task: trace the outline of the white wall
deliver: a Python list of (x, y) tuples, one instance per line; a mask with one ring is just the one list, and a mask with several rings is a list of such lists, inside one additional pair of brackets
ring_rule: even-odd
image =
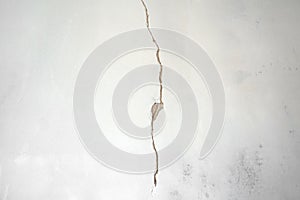
[(128, 199), (132, 200), (149, 199), (247, 199), (297, 200), (300, 196), (299, 182), (300, 178), (299, 170), (300, 138), (299, 134), (300, 60), (300, 1), (267, 0), (263, 1), (227, 0), (206, 1), (194, 0), (170, 1), (147, 1), (150, 13), (151, 26), (174, 30), (191, 38), (204, 48), (217, 67), (223, 80), (226, 94), (226, 119), (222, 136), (213, 152), (205, 160), (198, 160), (199, 152), (190, 151), (172, 166), (160, 172), (158, 185), (152, 197), (150, 191), (152, 187), (152, 174), (144, 175), (132, 175), (116, 172), (100, 164), (89, 155), (78, 138), (73, 120), (72, 98), (75, 80), (82, 64), (89, 54), (100, 44), (113, 36), (122, 32), (145, 27), (144, 11), (139, 0), (134, 1), (116, 0), (79, 1), (45, 1), (41, 0), (7, 1), (1, 0), (0, 5), (0, 194), (0, 199)]

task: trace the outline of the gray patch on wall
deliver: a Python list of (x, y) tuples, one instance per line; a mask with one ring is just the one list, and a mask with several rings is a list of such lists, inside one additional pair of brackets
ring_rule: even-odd
[(259, 145), (259, 150), (253, 151), (244, 150), (240, 152), (233, 162), (232, 166), (230, 168), (230, 175), (228, 181), (230, 188), (230, 195), (233, 199), (254, 194), (259, 192), (261, 188), (261, 179), (263, 160), (261, 156), (261, 149), (264, 147), (261, 145)]

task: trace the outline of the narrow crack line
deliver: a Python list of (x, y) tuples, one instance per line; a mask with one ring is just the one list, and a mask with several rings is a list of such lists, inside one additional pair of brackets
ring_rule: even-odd
[(156, 57), (157, 61), (160, 66), (159, 78), (160, 90), (160, 103), (163, 104), (162, 95), (163, 97), (162, 92), (163, 92), (162, 79), (163, 66), (160, 59), (160, 48), (152, 32), (150, 27), (149, 12), (147, 6), (144, 1), (145, 0), (141, 0), (142, 3), (144, 7), (146, 16), (146, 23), (147, 29), (152, 39), (152, 40), (156, 47), (157, 48), (156, 53)]
[(156, 148), (154, 137), (154, 122), (156, 119), (159, 113), (163, 108), (163, 103), (154, 103), (151, 108), (151, 112), (152, 116), (151, 121), (151, 132), (152, 146), (155, 153), (155, 165), (154, 180), (154, 184), (155, 188), (157, 184), (157, 179), (156, 177), (158, 173), (159, 168), (158, 161), (158, 152)]
[(159, 76), (159, 101), (160, 99), (159, 103), (154, 103), (151, 108), (151, 112), (152, 116), (151, 121), (151, 132), (152, 146), (155, 153), (155, 171), (153, 176), (154, 180), (154, 185), (156, 188), (157, 182), (157, 176), (159, 169), (158, 152), (156, 148), (154, 137), (154, 122), (156, 119), (159, 113), (163, 108), (164, 107), (163, 100), (163, 91), (162, 80), (163, 66), (160, 59), (160, 48), (150, 28), (149, 15), (150, 17), (147, 6), (144, 0), (140, 0), (143, 5), (145, 11), (146, 19), (146, 23), (147, 29), (151, 37), (153, 42), (156, 47), (156, 59), (160, 67)]
[(151, 131), (152, 145), (154, 152), (155, 150), (155, 154), (156, 158), (155, 156), (156, 161), (155, 165), (154, 180), (154, 184), (156, 187), (157, 183), (157, 179), (156, 177), (158, 173), (158, 153), (155, 145), (154, 136), (153, 131), (154, 133), (154, 128), (153, 124), (154, 122), (153, 117), (152, 115), (151, 126)]

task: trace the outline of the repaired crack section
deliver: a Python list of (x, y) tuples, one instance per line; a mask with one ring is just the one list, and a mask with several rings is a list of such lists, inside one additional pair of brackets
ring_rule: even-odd
[(146, 19), (146, 23), (147, 29), (150, 35), (152, 40), (156, 47), (156, 59), (160, 67), (159, 75), (158, 80), (159, 78), (159, 95), (160, 93), (159, 99), (159, 103), (156, 102), (152, 105), (151, 110), (152, 117), (151, 118), (151, 132), (152, 146), (155, 153), (155, 170), (153, 178), (154, 178), (154, 185), (156, 188), (157, 182), (157, 176), (159, 168), (158, 161), (158, 151), (157, 151), (154, 139), (154, 122), (159, 114), (159, 113), (163, 108), (164, 106), (162, 98), (163, 94), (162, 78), (163, 66), (160, 59), (160, 48), (150, 28), (149, 18), (149, 14), (147, 6), (144, 1), (145, 0), (141, 0), (141, 2), (143, 5), (145, 11)]

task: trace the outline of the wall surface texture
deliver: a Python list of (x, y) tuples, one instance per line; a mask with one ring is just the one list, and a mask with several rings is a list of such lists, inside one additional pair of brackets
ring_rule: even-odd
[[(98, 162), (86, 149), (78, 134), (74, 119), (73, 96), (77, 78), (81, 68), (88, 57), (98, 46), (118, 34), (146, 27), (144, 8), (139, 0), (44, 0), (8, 1), (0, 0), (0, 200), (85, 200), (112, 200), (116, 199), (133, 200), (153, 199), (170, 200), (203, 200), (207, 199), (226, 200), (298, 200), (300, 196), (300, 56), (300, 0), (217, 0), (213, 1), (195, 0), (146, 0), (148, 7), (152, 27), (175, 31), (191, 39), (203, 49), (214, 64), (222, 80), (226, 98), (226, 111), (223, 130), (216, 145), (208, 156), (201, 158), (200, 153), (205, 138), (205, 134), (198, 138), (174, 164), (159, 170), (157, 187), (153, 189), (153, 173), (134, 174), (119, 172)], [(149, 112), (143, 108), (157, 98), (157, 87), (152, 85), (136, 92), (128, 103), (128, 111), (132, 121), (144, 127), (149, 123)], [(95, 93), (95, 114), (98, 120), (106, 125), (113, 121), (105, 121), (107, 116), (102, 113), (110, 102), (101, 92), (112, 95), (110, 89), (122, 73), (121, 66), (118, 70), (110, 70), (111, 75)], [(150, 138), (136, 142), (128, 137), (120, 138), (112, 127), (107, 127), (106, 137), (117, 147), (132, 153), (153, 153)], [(127, 57), (114, 64), (116, 68), (130, 62), (141, 65), (156, 64), (154, 48)], [(177, 113), (180, 109), (171, 90), (165, 90), (166, 115), (168, 120), (183, 121)], [(193, 73), (168, 53), (162, 51), (161, 56), (166, 65), (174, 67), (192, 81)], [(199, 120), (205, 124), (205, 112), (210, 113), (208, 108), (210, 103), (200, 84), (196, 91), (199, 101)], [(166, 124), (170, 134), (156, 136), (158, 148), (164, 148), (176, 135), (179, 122)], [(108, 156), (112, 152), (102, 152)], [(128, 69), (134, 65), (128, 64)], [(149, 36), (144, 39), (150, 41)]]

